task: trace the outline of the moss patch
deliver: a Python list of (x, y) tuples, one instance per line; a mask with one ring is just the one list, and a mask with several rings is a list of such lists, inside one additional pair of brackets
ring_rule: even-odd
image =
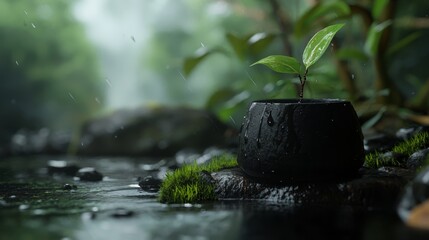
[(161, 202), (172, 203), (191, 203), (209, 200), (215, 200), (216, 196), (214, 192), (214, 185), (201, 178), (201, 172), (204, 171), (211, 172), (218, 171), (222, 169), (235, 167), (238, 165), (235, 157), (230, 155), (222, 155), (215, 158), (207, 164), (199, 165), (195, 163), (184, 166), (170, 173), (168, 173), (160, 188), (160, 194), (159, 198)]
[(384, 166), (404, 166), (407, 158), (415, 152), (429, 146), (429, 132), (421, 132), (416, 134), (410, 139), (398, 144), (392, 148), (392, 156), (387, 156), (382, 153), (378, 152), (370, 153), (365, 156), (365, 161), (364, 166), (372, 168), (378, 168)]
[(387, 157), (382, 154), (384, 153), (376, 152), (372, 152), (374, 153), (370, 153), (365, 156), (365, 161), (364, 165), (365, 167), (374, 168), (378, 168), (382, 166), (400, 166), (401, 164), (399, 161), (392, 157)]
[(419, 133), (418, 133), (408, 140), (401, 143), (395, 146), (392, 150), (393, 153), (400, 154), (407, 156), (409, 156), (415, 152), (428, 146), (429, 144), (429, 133), (427, 132), (421, 132)]

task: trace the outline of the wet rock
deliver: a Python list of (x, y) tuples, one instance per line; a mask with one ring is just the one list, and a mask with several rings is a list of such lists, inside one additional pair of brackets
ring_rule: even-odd
[(51, 175), (60, 175), (75, 176), (78, 171), (79, 171), (80, 167), (72, 163), (62, 160), (50, 160), (48, 163), (48, 174)]
[(77, 186), (75, 185), (68, 184), (64, 184), (62, 188), (64, 190), (73, 190), (77, 189)]
[(151, 176), (147, 176), (138, 183), (142, 190), (146, 191), (147, 192), (158, 192), (161, 184), (162, 182), (162, 180), (154, 178)]
[(79, 153), (90, 155), (133, 155), (156, 156), (172, 156), (181, 149), (190, 148), (200, 151), (210, 146), (223, 146), (227, 144), (229, 140), (234, 139), (231, 135), (233, 131), (227, 126), (221, 122), (213, 115), (206, 111), (187, 108), (153, 107), (151, 108), (140, 108), (132, 110), (119, 110), (107, 116), (89, 121), (84, 126), (82, 130), (80, 144)]
[(416, 134), (422, 132), (429, 132), (429, 126), (416, 126), (418, 127), (407, 128), (403, 128), (399, 129), (396, 133), (396, 137), (403, 141), (403, 140), (407, 140), (414, 136)]
[(339, 182), (290, 183), (280, 182), (277, 184), (268, 184), (257, 182), (248, 177), (238, 168), (234, 168), (210, 174), (212, 175), (216, 183), (214, 188), (219, 199), (243, 199), (264, 200), (294, 204), (305, 204), (312, 203), (316, 204), (341, 205), (345, 204), (369, 207), (394, 207), (401, 191), (404, 186), (409, 180), (410, 172), (405, 169), (384, 171), (361, 168), (359, 177), (345, 181)]
[(192, 149), (185, 149), (180, 151), (176, 153), (175, 158), (176, 162), (178, 166), (181, 166), (185, 164), (193, 164), (191, 163), (203, 164), (208, 162), (212, 160), (214, 157), (233, 152), (230, 150), (222, 149), (215, 147), (210, 147), (206, 149), (205, 149), (203, 153), (199, 153), (196, 151)]
[(205, 170), (202, 170), (200, 173), (200, 179), (206, 183), (209, 184), (215, 184), (216, 182), (214, 178), (212, 177), (211, 173)]
[(42, 128), (42, 129), (34, 131), (25, 130), (25, 129), (20, 130), (12, 136), (10, 144), (9, 149), (10, 154), (15, 155), (42, 154), (62, 154), (66, 153), (71, 140), (72, 134), (68, 131), (52, 131), (46, 128)]
[(428, 158), (429, 152), (429, 148), (414, 152), (408, 159), (406, 163), (407, 168), (412, 169), (417, 169), (421, 167), (425, 164), (426, 159)]
[(396, 136), (392, 136), (385, 134), (378, 134), (373, 136), (365, 138), (364, 141), (364, 148), (366, 153), (377, 151), (382, 152), (387, 151), (391, 149), (397, 144), (401, 141)]
[(418, 174), (411, 183), (408, 184), (401, 199), (397, 210), (399, 215), (405, 223), (407, 222), (411, 211), (417, 206), (423, 203), (429, 199), (429, 167), (427, 167)]
[(76, 175), (77, 178), (82, 181), (100, 181), (103, 179), (103, 175), (91, 167), (80, 168)]
[(122, 208), (117, 208), (119, 209), (115, 209), (115, 210), (111, 215), (112, 217), (117, 218), (124, 218), (131, 217), (135, 214), (134, 213), (133, 211)]

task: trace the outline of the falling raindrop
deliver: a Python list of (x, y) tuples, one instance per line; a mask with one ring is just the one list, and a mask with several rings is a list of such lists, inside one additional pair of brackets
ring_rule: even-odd
[(101, 103), (99, 99), (96, 97), (95, 100), (99, 105)]
[(105, 78), (106, 83), (110, 86), (108, 87), (112, 87), (112, 85), (109, 79), (107, 78)]
[(205, 47), (205, 46), (201, 41), (201, 45), (204, 49)]
[(131, 36), (132, 41), (135, 42), (136, 42), (135, 37), (133, 36)]
[(28, 13), (25, 9), (24, 11), (25, 15), (29, 16), (28, 15)]
[(73, 95), (69, 92), (68, 94), (73, 101), (76, 102), (76, 100)]
[(18, 67), (19, 65), (19, 63), (17, 59), (15, 62)]
[(355, 76), (353, 73), (351, 76), (354, 81)]
[(247, 74), (249, 79), (251, 80), (255, 87), (257, 87), (256, 83), (253, 79), (249, 73), (249, 72), (246, 71)]
[(36, 26), (34, 23), (31, 23), (32, 26), (35, 30)]
[(234, 125), (235, 127), (237, 125), (235, 121), (232, 116), (229, 116), (230, 119)]
[(270, 111), (268, 118), (267, 119), (267, 123), (269, 126), (273, 126), (274, 124), (274, 120)]
[(192, 91), (188, 83), (187, 82), (187, 81), (184, 75), (179, 71), (178, 72), (180, 76), (184, 81), (186, 85), (187, 90), (190, 92), (192, 92)]

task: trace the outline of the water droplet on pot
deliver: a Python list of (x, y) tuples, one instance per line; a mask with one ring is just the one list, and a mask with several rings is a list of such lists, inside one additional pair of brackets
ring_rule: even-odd
[(274, 120), (270, 111), (268, 118), (267, 119), (267, 123), (269, 126), (273, 126), (274, 124)]

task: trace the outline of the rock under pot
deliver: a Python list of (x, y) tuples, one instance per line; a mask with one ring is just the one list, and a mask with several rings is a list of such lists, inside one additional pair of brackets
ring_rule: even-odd
[(301, 181), (332, 180), (345, 178), (354, 176), (362, 165), (364, 156), (363, 139), (359, 121), (352, 105), (348, 101), (333, 99), (304, 99), (300, 101), (296, 99), (281, 99), (277, 100), (266, 100), (256, 101), (252, 103), (244, 120), (239, 139), (238, 163), (245, 173), (252, 177), (265, 181), (278, 181), (284, 180)]

